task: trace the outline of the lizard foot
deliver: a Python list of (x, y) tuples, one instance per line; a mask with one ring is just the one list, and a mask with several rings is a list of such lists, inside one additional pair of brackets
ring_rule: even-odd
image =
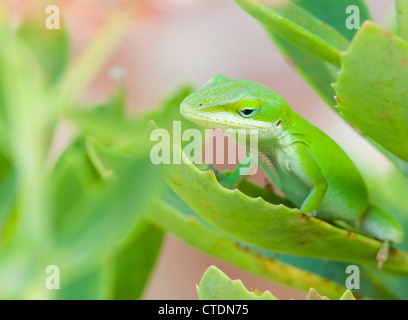
[(316, 217), (317, 213), (317, 211), (313, 211), (307, 214), (305, 215), (312, 217)]

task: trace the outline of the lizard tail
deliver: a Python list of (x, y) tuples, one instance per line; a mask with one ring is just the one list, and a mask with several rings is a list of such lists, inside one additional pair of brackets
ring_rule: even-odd
[(380, 240), (385, 241), (390, 241), (396, 243), (401, 243), (403, 239), (403, 231), (401, 225), (391, 216), (385, 212), (381, 209), (371, 204), (368, 209), (362, 217), (353, 224), (357, 229), (374, 237)]

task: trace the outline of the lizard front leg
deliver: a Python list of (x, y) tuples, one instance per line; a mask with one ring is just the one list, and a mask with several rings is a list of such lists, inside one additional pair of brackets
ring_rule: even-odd
[(312, 214), (310, 215), (315, 216), (322, 203), (327, 190), (327, 183), (321, 183), (319, 184), (314, 186), (309, 194), (304, 201), (300, 209), (303, 212), (307, 214)]
[(289, 162), (289, 170), (293, 172), (303, 183), (310, 187), (310, 192), (306, 197), (300, 207), (300, 209), (303, 213), (315, 216), (321, 205), (328, 189), (328, 184), (321, 171), (319, 166), (310, 154), (306, 145), (297, 145), (296, 147), (292, 145), (292, 149), (290, 154), (294, 155), (295, 159)]

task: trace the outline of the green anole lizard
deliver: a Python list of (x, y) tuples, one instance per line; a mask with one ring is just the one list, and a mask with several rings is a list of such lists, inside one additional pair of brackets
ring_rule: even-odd
[[(259, 83), (243, 79), (231, 79), (222, 75), (215, 75), (202, 88), (188, 96), (181, 104), (180, 111), (184, 117), (204, 127), (225, 130), (245, 130), (249, 136), (250, 129), (257, 129), (258, 137), (257, 156), (260, 164), (266, 173), (289, 200), (295, 204), (304, 213), (329, 221), (343, 221), (357, 230), (383, 241), (383, 246), (377, 256), (379, 268), (388, 257), (389, 242), (401, 243), (403, 235), (400, 225), (390, 216), (380, 209), (369, 203), (367, 190), (360, 173), (347, 155), (335, 142), (319, 129), (294, 112), (283, 98), (267, 87)], [(225, 187), (234, 188), (245, 177), (239, 176), (237, 167)]]

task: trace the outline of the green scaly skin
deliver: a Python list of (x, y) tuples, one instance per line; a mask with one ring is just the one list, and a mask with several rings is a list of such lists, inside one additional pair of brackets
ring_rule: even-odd
[[(257, 156), (261, 166), (275, 184), (303, 213), (315, 215), (319, 218), (331, 221), (336, 220), (344, 221), (361, 231), (385, 242), (387, 247), (389, 241), (401, 243), (403, 235), (400, 225), (390, 216), (378, 208), (369, 204), (367, 191), (361, 175), (351, 160), (335, 142), (319, 129), (294, 112), (283, 98), (267, 87), (254, 81), (242, 79), (231, 79), (222, 75), (215, 75), (202, 88), (188, 96), (181, 104), (180, 111), (184, 117), (206, 128), (234, 131), (245, 129), (249, 138), (251, 128), (258, 131)], [(382, 249), (378, 257), (380, 264), (387, 258)], [(237, 175), (237, 182), (242, 178)]]

